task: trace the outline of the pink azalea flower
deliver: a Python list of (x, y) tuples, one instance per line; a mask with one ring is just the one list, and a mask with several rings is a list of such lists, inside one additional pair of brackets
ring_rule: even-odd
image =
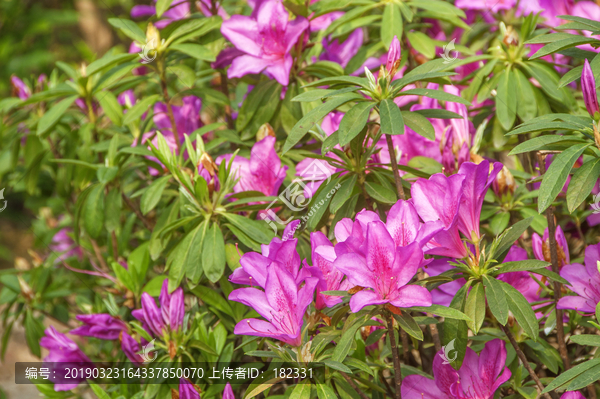
[(593, 118), (596, 112), (600, 112), (600, 107), (598, 102), (598, 98), (596, 90), (596, 84), (594, 74), (587, 59), (584, 61), (584, 65), (581, 78), (581, 86), (585, 104), (587, 110), (591, 117)]
[(492, 399), (497, 389), (511, 377), (511, 371), (505, 366), (506, 358), (506, 351), (504, 342), (498, 339), (486, 343), (484, 348), (479, 356), (471, 348), (467, 348), (465, 357), (461, 368), (457, 371), (449, 364), (444, 364), (443, 350), (436, 354), (433, 364), (434, 381), (420, 375), (408, 375), (403, 381), (401, 391), (403, 399), (463, 399), (467, 398), (480, 399)]
[(132, 337), (126, 332), (123, 332), (121, 336), (121, 348), (129, 360), (133, 363), (137, 365), (143, 364), (144, 360), (139, 353), (141, 349), (140, 344)]
[(13, 93), (17, 96), (22, 100), (24, 100), (28, 99), (31, 95), (31, 90), (21, 79), (16, 76), (12, 75), (14, 76), (11, 76), (11, 83), (13, 87)]
[(302, 34), (309, 26), (308, 20), (303, 17), (297, 17), (289, 22), (289, 15), (282, 3), (276, 0), (268, 0), (262, 2), (254, 12), (254, 16), (233, 15), (229, 20), (223, 22), (221, 29), (222, 34), (239, 50), (246, 53), (234, 59), (228, 71), (228, 78), (242, 77), (248, 74), (255, 74), (265, 71), (267, 75), (272, 77), (285, 87), (289, 84), (289, 76), (293, 61), (290, 52)]
[(415, 207), (420, 217), (426, 222), (430, 222), (440, 220), (445, 228), (437, 233), (429, 244), (425, 252), (434, 255), (438, 255), (461, 259), (467, 256), (467, 251), (461, 239), (459, 232), (459, 208), (461, 204), (466, 175), (455, 175), (448, 177), (440, 173), (431, 176), (428, 180), (420, 178), (412, 185), (411, 192)]
[(75, 241), (71, 238), (70, 234), (72, 234), (72, 228), (66, 227), (59, 230), (53, 237), (49, 247), (52, 251), (59, 254), (55, 262), (59, 262), (73, 256), (79, 257), (80, 261), (83, 257), (82, 249), (76, 245)]
[(320, 59), (335, 62), (345, 68), (348, 63), (356, 54), (362, 45), (363, 43), (363, 32), (360, 28), (353, 31), (344, 42), (339, 43), (339, 39), (332, 40), (328, 38), (323, 39), (323, 51), (320, 56)]
[[(353, 287), (346, 281), (342, 282), (344, 274), (333, 265), (336, 258), (334, 246), (322, 232), (318, 231), (310, 234), (311, 244), (311, 252), (313, 268), (318, 268), (319, 272), (318, 276), (322, 278), (317, 288), (316, 309), (320, 310), (326, 307), (332, 307), (343, 301), (341, 296), (332, 296), (321, 294), (321, 291), (334, 290), (347, 290)], [(305, 260), (305, 267), (308, 267)]]
[[(183, 106), (171, 106), (179, 139), (184, 140), (184, 134), (189, 135), (199, 128), (203, 126), (200, 116), (200, 112), (202, 107), (202, 102), (200, 98), (193, 96), (187, 96), (182, 98)], [(167, 105), (161, 102), (157, 102), (154, 107), (154, 115), (153, 120), (158, 129), (165, 135), (167, 131), (172, 131), (172, 127), (168, 112)]]
[[(65, 334), (58, 332), (52, 325), (45, 330), (45, 336), (40, 339), (40, 346), (49, 350), (49, 354), (43, 360), (48, 363), (91, 363), (91, 361), (79, 348), (76, 343), (69, 338)], [(67, 391), (76, 388), (78, 383), (83, 381), (79, 381), (72, 383), (55, 383), (54, 387), (55, 391)]]
[[(167, 26), (171, 23), (178, 20), (184, 19), (190, 16), (190, 5), (188, 0), (175, 0), (171, 3), (171, 7), (163, 13), (162, 18), (154, 24), (157, 28), (161, 29)], [(131, 10), (131, 18), (137, 18), (147, 16), (152, 16), (156, 14), (156, 10), (155, 6), (141, 5), (136, 5)]]
[(261, 245), (262, 254), (251, 252), (246, 253), (241, 257), (240, 262), (241, 267), (237, 268), (232, 274), (229, 279), (231, 283), (254, 286), (265, 288), (266, 284), (268, 267), (273, 263), (277, 263), (288, 272), (294, 278), (299, 286), (307, 275), (302, 273), (300, 269), (301, 262), (300, 257), (296, 249), (298, 239), (292, 237), (291, 231), (296, 228), (299, 221), (293, 221), (286, 226), (283, 235), (283, 240), (275, 236), (268, 245)]
[[(259, 191), (268, 196), (272, 196), (277, 195), (279, 188), (286, 176), (287, 166), (282, 166), (280, 159), (274, 148), (276, 141), (275, 137), (267, 136), (254, 145), (251, 151), (251, 155), (249, 160), (240, 156), (236, 156), (233, 162), (232, 170), (236, 175), (239, 180), (234, 187), (234, 192), (253, 191)], [(223, 160), (229, 161), (231, 155), (217, 157), (216, 162), (219, 166)]]
[(462, 9), (473, 10), (479, 10), (496, 13), (502, 10), (508, 10), (513, 8), (516, 4), (516, 0), (456, 0), (455, 6)]
[(571, 391), (573, 392), (566, 392), (562, 395), (560, 399), (585, 399), (585, 398), (582, 393), (575, 391)]
[(139, 320), (156, 336), (163, 336), (168, 329), (173, 332), (178, 332), (182, 329), (185, 310), (184, 307), (184, 294), (181, 287), (177, 288), (171, 295), (168, 291), (168, 280), (164, 280), (159, 298), (160, 306), (160, 310), (154, 299), (147, 293), (142, 293), (141, 304), (143, 309), (132, 312), (132, 315)]
[(390, 304), (397, 307), (428, 306), (432, 304), (430, 293), (424, 287), (408, 284), (423, 261), (423, 253), (418, 243), (414, 242), (405, 247), (397, 247), (386, 227), (380, 220), (367, 223), (364, 253), (350, 252), (339, 255), (333, 265), (346, 275), (352, 285), (367, 288), (351, 296), (350, 307), (352, 312), (359, 312), (364, 306)]
[(180, 378), (180, 381), (178, 389), (179, 393), (179, 399), (200, 399), (201, 397), (199, 393), (195, 388), (193, 384), (184, 378)]
[(121, 320), (108, 314), (90, 314), (86, 315), (77, 315), (76, 318), (85, 324), (70, 331), (70, 334), (82, 336), (94, 337), (99, 339), (112, 340), (118, 339), (121, 333), (127, 331), (127, 325)]
[(230, 383), (227, 383), (224, 390), (223, 394), (222, 399), (235, 399), (235, 397)]
[[(533, 252), (536, 259), (544, 261), (551, 262), (550, 253), (549, 232), (546, 227), (542, 238), (536, 233), (533, 234), (532, 241)], [(556, 226), (555, 238), (557, 242), (559, 268), (570, 263), (570, 257), (567, 240), (560, 226)]]
[(498, 162), (493, 163), (491, 173), (490, 170), (490, 162), (485, 160), (478, 164), (467, 162), (463, 163), (458, 171), (458, 175), (465, 176), (459, 212), (458, 228), (468, 239), (481, 238), (479, 226), (481, 211), (485, 195), (492, 183), (504, 165)]
[(308, 306), (312, 303), (315, 288), (319, 280), (315, 277), (307, 277), (303, 286), (299, 288), (293, 275), (286, 270), (281, 264), (274, 262), (267, 266), (264, 291), (254, 288), (242, 288), (232, 291), (228, 299), (239, 302), (251, 307), (267, 320), (253, 319), (246, 319), (241, 321), (235, 326), (234, 333), (238, 335), (247, 335), (273, 338), (297, 347), (302, 343), (301, 335), (304, 315)]
[(585, 253), (585, 266), (576, 263), (567, 265), (563, 267), (560, 273), (561, 277), (565, 278), (571, 285), (570, 289), (577, 295), (574, 296), (565, 296), (560, 299), (557, 307), (560, 309), (573, 309), (583, 313), (594, 313), (597, 305), (600, 301), (600, 269), (597, 264), (600, 259), (600, 244), (587, 246)]

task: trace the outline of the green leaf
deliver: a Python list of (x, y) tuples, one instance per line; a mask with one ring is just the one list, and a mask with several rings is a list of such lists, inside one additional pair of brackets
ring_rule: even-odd
[(213, 52), (207, 47), (202, 45), (189, 43), (183, 43), (181, 44), (174, 44), (169, 47), (170, 50), (176, 50), (197, 59), (209, 62), (215, 62), (216, 58)]
[(273, 91), (277, 84), (277, 82), (273, 80), (269, 80), (258, 84), (248, 95), (246, 99), (243, 103), (236, 120), (236, 129), (239, 131), (243, 131), (253, 118), (260, 105), (264, 103), (263, 98), (269, 97), (269, 93)]
[(311, 385), (309, 381), (305, 380), (297, 384), (289, 397), (289, 399), (310, 399), (311, 395)]
[(167, 70), (170, 73), (174, 74), (179, 82), (185, 87), (190, 88), (194, 85), (196, 78), (195, 71), (191, 68), (186, 65), (180, 64), (182, 65), (173, 65), (168, 67)]
[(406, 34), (408, 40), (413, 48), (418, 52), (422, 54), (429, 59), (435, 58), (435, 50), (436, 46), (434, 41), (428, 36), (425, 33), (417, 31), (411, 31)]
[(497, 248), (494, 254), (496, 260), (501, 261), (503, 260), (506, 253), (509, 249), (514, 243), (527, 229), (532, 222), (534, 217), (529, 217), (516, 223), (507, 230), (500, 240)]
[(535, 59), (551, 54), (561, 51), (565, 49), (585, 44), (598, 43), (598, 40), (593, 38), (577, 35), (571, 35), (571, 37), (560, 40), (557, 40), (550, 43), (541, 48), (534, 54), (529, 59)]
[(164, 190), (166, 187), (171, 177), (170, 175), (159, 178), (152, 183), (144, 192), (141, 198), (140, 204), (140, 208), (143, 214), (145, 215), (149, 212), (154, 209), (160, 200)]
[[(297, 144), (306, 134), (311, 129), (325, 116), (338, 107), (350, 101), (363, 98), (356, 93), (349, 93), (338, 97), (334, 97), (313, 109), (301, 119), (292, 129), (284, 145), (282, 153), (284, 154)], [(318, 81), (321, 82), (325, 81), (327, 79), (323, 79)]]
[(434, 304), (433, 306), (427, 307), (413, 306), (415, 307), (406, 308), (412, 311), (416, 311), (428, 313), (431, 313), (435, 316), (443, 317), (447, 319), (463, 320), (468, 321), (472, 320), (468, 316), (461, 311), (454, 308)]
[(340, 123), (338, 134), (340, 145), (344, 146), (349, 143), (362, 131), (368, 120), (371, 110), (375, 105), (374, 103), (366, 102), (360, 102), (352, 107), (343, 117)]
[(572, 213), (590, 194), (600, 176), (600, 158), (595, 158), (597, 159), (590, 160), (585, 163), (579, 168), (577, 168), (569, 184), (566, 198), (569, 212)]
[(511, 74), (511, 70), (508, 69), (501, 73), (498, 83), (496, 101), (496, 115), (500, 123), (505, 131), (509, 131), (513, 126), (516, 116), (517, 103), (516, 88), (514, 78)]
[(394, 314), (394, 317), (398, 323), (401, 328), (408, 334), (412, 337), (420, 341), (424, 339), (422, 331), (418, 324), (411, 315), (407, 312), (403, 312), (399, 315)]
[(495, 215), (490, 222), (490, 228), (493, 234), (497, 235), (504, 231), (508, 225), (510, 220), (510, 213), (506, 212), (502, 212)]
[(485, 288), (485, 294), (489, 308), (500, 324), (505, 325), (508, 321), (508, 313), (509, 311), (506, 296), (502, 287), (495, 278), (485, 275), (483, 277), (483, 284)]
[(350, 178), (345, 180), (335, 194), (331, 201), (330, 208), (330, 213), (336, 213), (352, 195), (355, 185), (357, 181), (357, 175), (354, 175)]
[[(321, 186), (318, 191), (315, 198), (311, 201), (309, 210), (311, 210), (312, 214), (306, 224), (306, 228), (310, 231), (314, 231), (317, 227), (323, 216), (328, 208), (327, 202), (330, 201), (331, 196), (332, 196), (331, 192), (339, 188), (338, 178), (334, 178), (325, 186)], [(323, 205), (319, 204), (323, 203)]]
[(166, 10), (167, 11), (171, 6), (171, 4), (173, 0), (157, 0), (156, 3), (156, 14), (157, 18), (160, 18)]
[(254, 241), (263, 244), (268, 244), (273, 237), (273, 234), (269, 227), (264, 223), (258, 221), (254, 221), (240, 215), (228, 213), (223, 213), (222, 215), (225, 219), (239, 229)]
[(322, 361), (325, 365), (333, 369), (341, 371), (347, 373), (352, 373), (351, 369), (342, 363), (334, 361), (330, 359), (326, 359)]
[[(465, 320), (459, 320), (451, 319), (445, 321), (443, 325), (442, 336), (443, 345), (447, 345), (452, 341), (454, 341), (454, 347), (457, 352), (457, 356), (456, 361), (452, 362), (452, 366), (455, 370), (460, 368), (464, 359), (468, 342), (468, 327)], [(470, 282), (467, 282), (455, 295), (451, 302), (450, 307), (459, 311), (463, 311), (465, 305), (467, 293), (470, 286)]]
[(91, 237), (96, 238), (101, 234), (104, 221), (104, 185), (100, 184), (96, 184), (90, 192), (83, 207), (84, 225), (86, 230)]
[(406, 125), (415, 132), (420, 135), (430, 140), (435, 140), (435, 130), (433, 126), (429, 120), (420, 114), (416, 112), (405, 111), (401, 111), (403, 119)]
[(337, 362), (343, 362), (347, 355), (354, 342), (356, 332), (362, 327), (365, 320), (364, 316), (359, 320), (355, 320), (353, 324), (343, 333), (333, 352), (331, 359)]
[(131, 274), (120, 264), (116, 262), (111, 262), (111, 266), (119, 282), (123, 284), (127, 289), (133, 292), (136, 292), (135, 288), (134, 281)]
[(440, 90), (428, 89), (418, 89), (412, 89), (400, 92), (399, 94), (403, 95), (414, 95), (423, 96), (439, 100), (453, 102), (463, 104), (467, 106), (473, 105), (468, 101), (460, 97)]
[(110, 232), (114, 231), (118, 229), (120, 225), (120, 220), (122, 203), (122, 199), (120, 191), (116, 188), (112, 188), (109, 192), (106, 198), (105, 207), (105, 225), (106, 229)]
[(94, 97), (97, 99), (105, 114), (110, 120), (114, 124), (118, 126), (122, 126), (121, 125), (123, 110), (116, 97), (112, 92), (108, 91), (102, 91), (95, 94)]
[(581, 335), (574, 335), (570, 336), (570, 340), (575, 343), (581, 345), (589, 346), (600, 347), (600, 336), (598, 335), (583, 334)]
[(93, 62), (87, 66), (86, 71), (87, 76), (91, 76), (96, 73), (104, 69), (123, 62), (132, 60), (136, 58), (138, 54), (123, 53), (125, 54), (108, 54), (97, 60)]
[(65, 99), (56, 104), (46, 112), (38, 122), (37, 126), (37, 130), (36, 134), (39, 136), (46, 136), (63, 115), (67, 110), (74, 102), (79, 96), (73, 96)]
[(234, 313), (228, 301), (212, 288), (202, 285), (198, 285), (191, 291), (203, 302), (215, 308), (225, 314), (229, 315), (233, 315)]
[(172, 250), (167, 259), (167, 264), (169, 267), (169, 289), (179, 286), (184, 275), (192, 275), (198, 279), (201, 275), (202, 267), (202, 245), (204, 237), (204, 231), (209, 222), (203, 221), (185, 236), (176, 247)]
[(600, 365), (598, 365), (592, 368), (591, 368), (584, 372), (573, 380), (567, 387), (567, 391), (574, 391), (582, 389), (586, 387), (599, 381), (600, 379)]
[(538, 150), (545, 149), (554, 149), (553, 144), (557, 144), (565, 146), (569, 146), (575, 144), (584, 142), (585, 141), (571, 136), (547, 135), (542, 135), (544, 136), (539, 136), (526, 141), (514, 147), (508, 155), (515, 155)]
[(540, 268), (542, 269), (537, 269), (534, 273), (541, 275), (545, 277), (549, 280), (558, 282), (564, 285), (571, 286), (570, 282), (563, 278), (558, 274), (553, 272), (552, 271), (545, 268)]
[(128, 19), (111, 18), (107, 20), (112, 26), (122, 31), (125, 35), (142, 45), (146, 43), (146, 36), (144, 32), (140, 29), (136, 23)]
[(517, 104), (516, 111), (518, 116), (525, 122), (526, 122), (534, 118), (537, 114), (537, 104), (535, 100), (535, 94), (532, 88), (531, 83), (521, 71), (517, 69), (511, 70), (515, 80), (515, 84), (517, 91)]
[(394, 3), (387, 3), (384, 9), (381, 24), (381, 39), (386, 48), (389, 48), (394, 37), (397, 36), (398, 40), (402, 40), (403, 28), (403, 22), (399, 7)]
[(550, 166), (544, 176), (540, 188), (538, 202), (538, 212), (542, 213), (549, 207), (556, 197), (561, 191), (569, 175), (574, 164), (588, 146), (592, 146), (589, 142), (588, 144), (578, 144), (573, 146), (554, 157)]
[(221, 277), (225, 269), (226, 258), (225, 257), (225, 248), (223, 236), (218, 224), (215, 223), (208, 231), (204, 239), (203, 248), (202, 246), (203, 259), (202, 263), (205, 274), (211, 282), (216, 283)]
[(381, 203), (392, 204), (396, 203), (398, 199), (396, 193), (388, 188), (378, 184), (369, 182), (365, 182), (364, 184), (367, 194), (371, 197), (377, 201)]
[(103, 390), (100, 386), (92, 382), (89, 385), (94, 393), (98, 399), (111, 399), (110, 395)]
[(530, 259), (528, 260), (518, 261), (506, 262), (502, 264), (500, 268), (495, 273), (499, 274), (518, 271), (526, 271), (535, 270), (547, 267), (551, 265), (549, 262), (537, 260), (538, 259)]
[(39, 358), (41, 355), (40, 340), (44, 335), (44, 328), (40, 321), (33, 316), (32, 311), (28, 309), (25, 313), (25, 320), (24, 324), (25, 330), (25, 336), (27, 344), (33, 355)]
[(126, 125), (139, 120), (142, 116), (148, 109), (151, 106), (159, 100), (159, 95), (153, 95), (146, 97), (139, 101), (132, 107), (128, 111), (123, 118), (122, 124)]
[(192, 19), (176, 28), (169, 36), (166, 42), (167, 47), (177, 39), (177, 43), (199, 36), (203, 35), (211, 30), (219, 28), (223, 20), (218, 16), (214, 16), (208, 18)]
[(549, 131), (562, 130), (575, 131), (582, 130), (582, 128), (568, 123), (562, 122), (545, 122), (535, 123), (534, 124), (535, 120), (530, 120), (527, 124), (523, 124), (506, 134), (509, 136), (520, 134), (537, 132), (542, 131)]
[(218, 356), (218, 353), (214, 351), (216, 350), (206, 343), (200, 340), (191, 340), (186, 344), (191, 347), (196, 348), (210, 355), (217, 356)]
[(541, 392), (546, 393), (556, 389), (562, 387), (572, 381), (576, 378), (589, 370), (600, 366), (600, 358), (596, 358), (580, 364), (570, 369), (565, 371), (558, 376)]
[(510, 285), (502, 281), (496, 280), (501, 286), (505, 293), (509, 309), (513, 314), (516, 320), (528, 336), (535, 341), (537, 341), (539, 329), (538, 322), (535, 313), (527, 300), (520, 292)]
[(338, 397), (330, 386), (327, 385), (322, 383), (317, 383), (316, 386), (318, 399), (338, 399)]
[(465, 305), (465, 314), (473, 321), (467, 321), (467, 324), (472, 331), (476, 335), (481, 327), (485, 318), (485, 311), (486, 307), (484, 289), (483, 284), (479, 283), (476, 283), (468, 295)]
[(397, 105), (390, 99), (385, 99), (380, 103), (379, 108), (381, 128), (383, 134), (395, 135), (399, 135), (404, 134), (405, 129), (404, 126), (404, 121), (402, 115), (402, 113)]

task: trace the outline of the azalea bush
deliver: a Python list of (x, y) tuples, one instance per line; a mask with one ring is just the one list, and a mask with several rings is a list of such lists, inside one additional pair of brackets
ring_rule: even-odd
[[(19, 201), (33, 218), (34, 247), (10, 269), (1, 271), (2, 357), (12, 350), (7, 339), (23, 325), (29, 350), (45, 364), (127, 365), (139, 375), (154, 363), (181, 368), (197, 363), (235, 370), (257, 368), (263, 373), (235, 380), (184, 375), (165, 381), (81, 378), (70, 381), (32, 380), (44, 397), (155, 398), (330, 398), (479, 399), (504, 398), (596, 398), (600, 387), (600, 247), (599, 240), (600, 110), (596, 89), (600, 66), (600, 6), (590, 1), (544, 0), (278, 1), (160, 0), (131, 8), (131, 18), (108, 19), (122, 43), (88, 64), (59, 62), (49, 76), (12, 75), (13, 96), (0, 101), (0, 179), (10, 214)], [(312, 370), (299, 375), (278, 370)]]

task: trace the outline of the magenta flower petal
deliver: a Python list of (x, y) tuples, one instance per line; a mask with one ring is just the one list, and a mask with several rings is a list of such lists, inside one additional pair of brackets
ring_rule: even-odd
[(495, 162), (490, 173), (490, 168), (489, 161), (485, 160), (478, 164), (467, 162), (463, 163), (457, 174), (465, 177), (463, 189), (463, 193), (459, 210), (459, 229), (466, 237), (470, 239), (474, 237), (480, 238), (479, 222), (484, 198), (487, 191), (503, 166), (501, 163)]
[(432, 299), (431, 293), (424, 287), (416, 285), (407, 285), (402, 287), (398, 291), (397, 296), (398, 297), (391, 301), (392, 305), (402, 308), (403, 307), (421, 306), (428, 307), (433, 304)]
[(594, 75), (589, 63), (587, 59), (585, 59), (581, 80), (581, 86), (585, 104), (587, 110), (590, 116), (594, 117), (595, 113), (600, 111), (596, 89), (596, 84)]
[(179, 392), (179, 399), (200, 399), (201, 397), (199, 393), (195, 388), (194, 385), (187, 381), (183, 378), (181, 378), (180, 383), (178, 388)]
[(154, 300), (149, 294), (144, 292), (142, 294), (141, 301), (144, 319), (150, 328), (153, 333), (157, 336), (162, 336), (165, 327), (161, 313)]
[(235, 399), (235, 397), (230, 383), (227, 383), (224, 390), (223, 394), (222, 399)]
[(401, 394), (403, 399), (446, 399), (449, 397), (439, 390), (433, 381), (421, 375), (414, 374), (404, 377), (401, 387)]
[(381, 305), (389, 302), (387, 299), (383, 299), (374, 291), (364, 290), (357, 293), (352, 296), (349, 303), (351, 311), (355, 313), (360, 311), (364, 306)]
[(76, 315), (77, 320), (82, 321), (84, 325), (70, 331), (70, 334), (84, 336), (88, 336), (108, 340), (114, 340), (119, 338), (120, 333), (127, 330), (127, 325), (122, 321), (108, 314), (91, 314), (87, 315)]

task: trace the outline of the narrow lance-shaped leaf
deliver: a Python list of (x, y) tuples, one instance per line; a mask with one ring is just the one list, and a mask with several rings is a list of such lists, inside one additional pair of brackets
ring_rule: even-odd
[(399, 135), (404, 134), (405, 129), (404, 126), (404, 121), (402, 115), (402, 113), (397, 105), (390, 99), (386, 99), (381, 102), (379, 107), (381, 130), (383, 134), (395, 135)]

